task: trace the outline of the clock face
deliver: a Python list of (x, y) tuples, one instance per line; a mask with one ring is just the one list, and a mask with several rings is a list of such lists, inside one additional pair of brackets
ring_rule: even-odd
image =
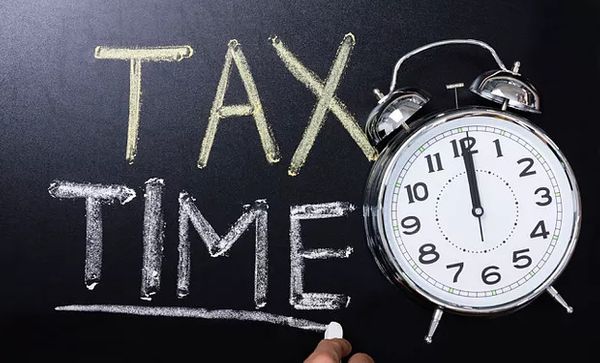
[(429, 123), (414, 134), (394, 152), (385, 170), (384, 187), (378, 192), (381, 203), (379, 211), (388, 259), (400, 273), (404, 282), (437, 304), (461, 311), (493, 312), (516, 307), (539, 294), (560, 272), (570, 256), (579, 227), (579, 199), (575, 182), (558, 149), (538, 130), (523, 120), (496, 111), (466, 112), (455, 111), (453, 116)]

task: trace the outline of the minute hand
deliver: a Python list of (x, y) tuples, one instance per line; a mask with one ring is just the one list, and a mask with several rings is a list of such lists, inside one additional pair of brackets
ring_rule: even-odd
[(472, 203), (472, 214), (476, 217), (481, 217), (484, 211), (482, 207), (480, 197), (476, 175), (474, 166), (473, 153), (469, 148), (463, 148), (463, 160), (465, 165), (468, 181)]

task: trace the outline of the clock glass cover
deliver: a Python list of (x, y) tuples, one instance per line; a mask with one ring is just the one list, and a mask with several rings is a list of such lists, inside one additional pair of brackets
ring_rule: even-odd
[(561, 152), (543, 132), (525, 120), (506, 112), (472, 108), (452, 111), (432, 118), (405, 140), (392, 140), (373, 169), (367, 188), (366, 219), (369, 241), (380, 265), (391, 279), (406, 285), (435, 304), (461, 313), (495, 313), (520, 307), (546, 289), (564, 268), (573, 250), (579, 228), (580, 208), (579, 195), (572, 172)]

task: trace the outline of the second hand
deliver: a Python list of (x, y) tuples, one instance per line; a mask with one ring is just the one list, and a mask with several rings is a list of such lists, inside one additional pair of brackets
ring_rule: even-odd
[(482, 225), (481, 216), (478, 216), (479, 228), (481, 237), (481, 241), (484, 242), (484, 238)]

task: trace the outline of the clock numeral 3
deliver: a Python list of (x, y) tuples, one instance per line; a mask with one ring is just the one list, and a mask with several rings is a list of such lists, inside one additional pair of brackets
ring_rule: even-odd
[(417, 233), (420, 229), (421, 225), (420, 224), (420, 220), (415, 216), (408, 216), (401, 220), (401, 226), (405, 229), (407, 229), (407, 231), (403, 231), (404, 234), (411, 235)]
[(530, 235), (531, 238), (544, 237), (542, 238), (547, 239), (548, 235), (550, 234), (546, 229), (545, 224), (543, 220), (540, 220), (536, 225)]
[(451, 264), (446, 266), (447, 269), (457, 268), (457, 270), (453, 278), (453, 282), (455, 283), (458, 282), (458, 278), (463, 269), (464, 265), (463, 261), (459, 263)]
[(489, 285), (493, 285), (501, 281), (501, 277), (500, 273), (495, 270), (499, 270), (499, 266), (489, 266), (484, 269), (481, 274), (482, 280), (485, 284)]
[[(436, 153), (432, 155), (426, 155), (425, 158), (427, 161), (429, 173), (444, 170), (442, 164), (441, 157), (439, 153)], [(434, 159), (435, 161), (435, 166), (434, 163)]]
[(518, 250), (513, 252), (513, 263), (515, 268), (520, 269), (526, 268), (530, 266), (532, 263), (532, 259), (528, 256), (524, 254), (530, 251), (529, 249), (524, 249), (522, 250)]
[(552, 197), (550, 196), (550, 192), (548, 188), (544, 187), (539, 187), (541, 188), (536, 189), (534, 193), (536, 195), (538, 195), (538, 193), (541, 193), (540, 197), (545, 200), (541, 202), (536, 202), (537, 205), (541, 206), (545, 206), (549, 205), (552, 201)]
[(407, 192), (409, 203), (414, 203), (416, 199), (416, 201), (425, 201), (428, 197), (428, 189), (426, 184), (422, 182), (418, 182), (413, 185), (407, 185), (405, 188)]
[(419, 261), (423, 264), (431, 264), (435, 262), (439, 259), (440, 255), (439, 254), (436, 250), (436, 246), (433, 244), (423, 244), (419, 249)]
[(534, 163), (533, 159), (529, 158), (524, 158), (517, 161), (518, 164), (526, 163), (527, 164), (524, 169), (518, 176), (522, 177), (528, 176), (536, 174), (536, 171), (530, 169), (533, 167)]

